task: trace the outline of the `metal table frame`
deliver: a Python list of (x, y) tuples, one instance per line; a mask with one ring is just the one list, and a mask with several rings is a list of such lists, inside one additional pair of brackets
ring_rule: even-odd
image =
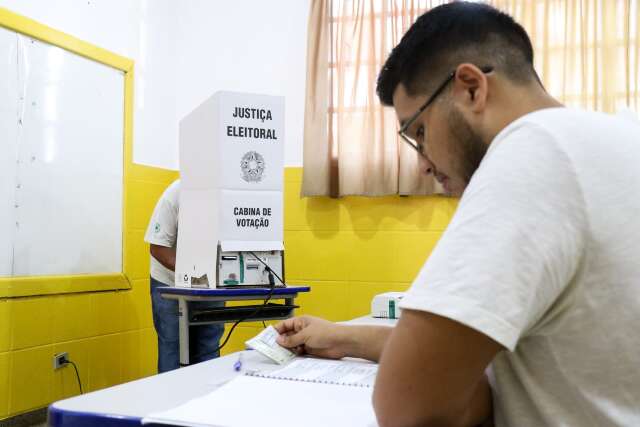
[[(180, 363), (183, 367), (189, 365), (189, 326), (196, 325), (234, 323), (238, 318), (226, 320), (191, 322), (188, 301), (237, 301), (256, 300), (265, 298), (270, 292), (270, 288), (227, 289), (221, 288), (209, 289), (170, 287), (158, 289), (164, 299), (178, 300), (178, 310)], [(284, 299), (286, 305), (292, 305), (299, 292), (309, 292), (311, 287), (305, 286), (274, 288), (271, 299)], [(266, 316), (262, 317), (247, 319), (249, 321), (276, 320), (285, 319), (292, 316)]]

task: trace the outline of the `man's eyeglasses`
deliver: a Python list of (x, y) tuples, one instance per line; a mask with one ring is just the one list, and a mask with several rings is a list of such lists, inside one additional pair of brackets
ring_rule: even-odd
[[(418, 142), (412, 137), (407, 134), (407, 131), (419, 116), (423, 113), (426, 108), (434, 102), (437, 97), (455, 77), (457, 71), (452, 71), (447, 77), (437, 88), (434, 92), (420, 108), (403, 124), (401, 126), (398, 132), (399, 136), (408, 144), (421, 155), (424, 155), (424, 144)], [(494, 70), (492, 66), (486, 66), (479, 69), (486, 74)]]

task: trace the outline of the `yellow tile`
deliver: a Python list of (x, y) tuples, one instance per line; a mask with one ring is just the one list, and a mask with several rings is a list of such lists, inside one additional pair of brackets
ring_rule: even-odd
[(325, 282), (313, 281), (308, 284), (311, 286), (311, 292), (307, 293), (302, 293), (296, 300), (296, 304), (300, 306), (295, 315), (303, 315), (303, 314), (316, 316), (328, 319), (334, 321), (340, 321), (349, 320), (347, 294), (347, 282)]
[(292, 180), (285, 180), (284, 185), (284, 190), (289, 190), (298, 198), (302, 200), (304, 200), (304, 199), (301, 195), (301, 191), (302, 185), (300, 181)]
[(9, 412), (12, 415), (43, 407), (51, 403), (53, 395), (53, 372), (52, 363), (54, 352), (53, 346), (49, 345), (20, 351), (15, 351), (11, 353), (10, 383)]
[(309, 229), (322, 231), (323, 230), (333, 231), (342, 229), (341, 225), (344, 221), (345, 211), (342, 200), (325, 197), (304, 197), (305, 205), (305, 221)]
[(140, 359), (141, 364), (140, 366), (141, 372), (140, 370), (141, 377), (145, 377), (157, 374), (157, 336), (153, 328), (145, 328), (140, 331), (141, 348)]
[(131, 164), (129, 180), (146, 181), (160, 183), (169, 184), (179, 177), (179, 171), (138, 164)]
[(425, 263), (442, 234), (441, 232), (423, 232), (421, 233), (406, 233), (398, 235), (396, 241), (396, 248), (397, 258), (396, 262), (397, 278), (396, 280), (404, 282), (413, 282), (422, 267)]
[(349, 274), (349, 281), (368, 282), (412, 282), (434, 247), (441, 235), (441, 232), (394, 232), (383, 231), (370, 235), (359, 235), (353, 244), (353, 260)]
[(8, 299), (0, 299), (0, 325), (4, 325), (0, 329), (0, 353), (8, 351), (10, 348), (12, 330), (14, 322), (13, 321), (13, 316), (11, 312), (12, 306), (12, 300)]
[[(271, 326), (275, 325), (281, 321), (282, 320), (271, 320), (269, 321), (265, 321), (266, 326)], [(263, 326), (261, 325), (259, 325), (260, 329), (263, 329)]]
[(32, 297), (28, 298), (17, 298), (12, 301), (12, 316), (13, 320), (12, 343), (11, 348), (15, 350), (44, 345), (52, 343), (53, 321), (53, 313), (54, 299), (57, 297)]
[(420, 229), (424, 231), (442, 231), (447, 227), (457, 207), (458, 199), (449, 197), (439, 196), (427, 196), (425, 197), (417, 197), (416, 200), (421, 201), (420, 214), (420, 220), (418, 224)]
[(357, 230), (389, 231), (440, 230), (445, 229), (455, 210), (457, 199), (438, 196), (411, 196), (407, 197), (393, 196), (383, 197), (345, 197), (342, 201), (345, 213), (342, 217), (339, 229), (346, 230), (350, 229)]
[(11, 353), (6, 352), (4, 353), (0, 353), (0, 420), (8, 416), (8, 408), (10, 393), (9, 383), (10, 371), (10, 357)]
[[(402, 198), (394, 196), (388, 196), (386, 197), (344, 197), (343, 203), (346, 214), (341, 224), (341, 229), (368, 230), (376, 231), (402, 229), (402, 225), (406, 223), (411, 227), (408, 228), (415, 228), (415, 225), (410, 225), (418, 219), (417, 209), (412, 208), (412, 201), (407, 198)], [(402, 221), (402, 219), (407, 216), (414, 219)]]
[(158, 200), (168, 185), (161, 183), (156, 183), (136, 180), (128, 181), (126, 206), (125, 211), (127, 222), (128, 231), (135, 230), (146, 230), (150, 218), (154, 208)]
[(285, 272), (287, 281), (297, 281), (303, 283), (308, 280), (346, 280), (349, 269), (349, 261), (352, 256), (352, 250), (353, 234), (349, 232), (290, 231), (285, 231)]
[(300, 182), (302, 181), (302, 177), (303, 171), (302, 167), (286, 167), (284, 173), (284, 178), (285, 182)]
[(340, 200), (326, 197), (301, 197), (299, 183), (293, 182), (286, 182), (284, 190), (284, 226), (285, 230), (303, 230), (307, 229), (322, 230), (338, 230), (340, 227), (341, 219), (344, 214), (344, 210)]
[(356, 232), (357, 236), (352, 244), (353, 252), (351, 258), (351, 263), (348, 275), (348, 281), (382, 282), (388, 281), (393, 282), (401, 281), (398, 277), (397, 261), (398, 257), (397, 250), (397, 242), (400, 236), (407, 233), (380, 231), (369, 235)]
[(284, 207), (284, 230), (308, 229), (306, 214), (306, 209), (307, 199), (300, 197), (300, 189), (298, 184), (296, 183), (285, 182), (283, 195)]
[(135, 230), (127, 233), (127, 238), (125, 250), (125, 273), (130, 280), (148, 279), (150, 271), (150, 257), (149, 246), (144, 240), (144, 230)]
[[(89, 340), (80, 340), (78, 341), (68, 342), (54, 345), (54, 354), (58, 354), (64, 352), (68, 352), (68, 358), (76, 365), (84, 393), (86, 392), (89, 378), (88, 374), (89, 368), (89, 348), (90, 350)], [(69, 364), (53, 372), (53, 401), (59, 400), (78, 395), (80, 394), (80, 390), (75, 369), (71, 364)]]
[(142, 375), (142, 371), (141, 367), (142, 363), (141, 353), (142, 351), (141, 334), (141, 330), (127, 332), (122, 334), (122, 382), (128, 382), (140, 378)]
[(123, 293), (128, 291), (112, 291), (108, 292), (91, 293), (91, 298), (92, 314), (93, 318), (92, 323), (94, 327), (92, 335), (102, 335), (115, 333), (123, 330)]
[(89, 371), (87, 389), (92, 391), (104, 388), (118, 384), (122, 382), (122, 351), (123, 347), (122, 340), (122, 334), (113, 334), (89, 339)]
[(355, 318), (370, 314), (371, 310), (371, 302), (374, 296), (381, 293), (395, 291), (400, 292), (405, 291), (409, 288), (409, 283), (377, 283), (355, 282), (350, 282), (347, 291), (348, 313), (348, 318)]
[(72, 294), (59, 296), (54, 299), (53, 314), (53, 342), (61, 342), (81, 339), (89, 336), (93, 333), (91, 309), (92, 297), (89, 292), (84, 294)]
[(133, 281), (131, 290), (122, 292), (123, 302), (123, 330), (127, 331), (151, 327), (153, 326), (149, 279), (145, 280), (139, 280)]

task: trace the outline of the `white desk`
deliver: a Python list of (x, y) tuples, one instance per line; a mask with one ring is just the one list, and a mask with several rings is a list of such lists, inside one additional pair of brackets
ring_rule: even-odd
[[(92, 426), (98, 427), (127, 426), (140, 426), (142, 418), (152, 413), (169, 409), (212, 391), (241, 373), (234, 371), (233, 364), (238, 360), (238, 352), (212, 360), (90, 393), (56, 402), (48, 408), (48, 424), (53, 427), (69, 427)], [(242, 351), (243, 369), (278, 369), (277, 365), (255, 351)], [(385, 319), (375, 319), (365, 316), (343, 323), (352, 324), (369, 324), (393, 326), (397, 320)]]

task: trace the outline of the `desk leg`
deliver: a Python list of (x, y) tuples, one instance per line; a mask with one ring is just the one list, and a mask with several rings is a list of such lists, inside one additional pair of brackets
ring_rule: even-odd
[(179, 313), (178, 312), (179, 327), (179, 340), (180, 362), (181, 366), (189, 366), (189, 309), (187, 301), (183, 298), (178, 299)]
[[(285, 298), (285, 304), (288, 305), (293, 305), (294, 303), (294, 298)], [(292, 317), (294, 316), (289, 316)]]

